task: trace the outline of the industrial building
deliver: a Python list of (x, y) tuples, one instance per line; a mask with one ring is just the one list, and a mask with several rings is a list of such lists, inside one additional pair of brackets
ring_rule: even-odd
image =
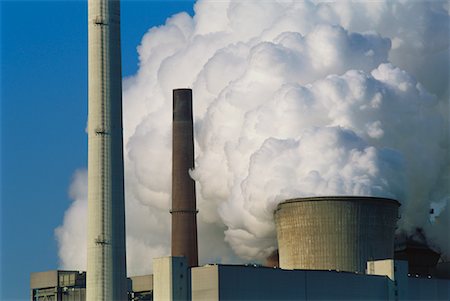
[[(86, 272), (76, 271), (69, 271), (53, 270), (51, 271), (32, 273), (30, 281), (31, 289), (30, 294), (31, 300), (48, 301), (82, 301), (86, 300)], [(153, 275), (145, 275), (143, 276), (139, 276), (127, 278), (128, 296), (129, 300), (152, 300), (153, 288)]]
[[(154, 260), (154, 275), (139, 276), (128, 278), (129, 300), (268, 300), (450, 300), (450, 279), (442, 279), (408, 274), (408, 265), (406, 261), (399, 261), (387, 260), (369, 262), (367, 274), (352, 272), (346, 272), (322, 270), (289, 270), (252, 265), (221, 265), (215, 264), (189, 268), (184, 257), (165, 257)], [(50, 272), (33, 273), (31, 277), (31, 300), (85, 301), (85, 273), (73, 271), (48, 271)], [(184, 262), (184, 266), (179, 265)]]
[[(297, 198), (280, 203), (274, 213), (280, 257), (270, 260), (276, 266), (264, 266), (253, 264), (235, 265), (210, 264), (202, 266), (192, 265), (188, 256), (171, 256), (153, 259), (153, 275), (130, 277), (127, 282), (128, 300), (324, 300), (450, 300), (450, 279), (448, 270), (438, 268), (439, 255), (420, 244), (408, 242), (398, 245), (399, 249), (394, 253), (394, 235), (399, 205), (397, 201), (385, 198), (332, 196), (326, 197)], [(85, 301), (86, 273), (74, 271), (51, 271), (31, 274), (31, 300)], [(187, 249), (187, 254), (193, 254), (189, 246), (181, 246), (181, 250)]]
[[(400, 204), (395, 200), (383, 198), (346, 196), (331, 196), (290, 199), (279, 204), (274, 213), (280, 257), (273, 257), (269, 262), (274, 266), (263, 266), (255, 264), (236, 265), (209, 264), (202, 266), (193, 265), (189, 256), (171, 256), (153, 259), (153, 274), (127, 278), (128, 300), (298, 300), (450, 300), (450, 276), (444, 264), (438, 262), (440, 255), (417, 242), (406, 241), (398, 244), (394, 253), (394, 234)], [(31, 274), (31, 300), (79, 301), (86, 300), (86, 273), (75, 271), (50, 271)], [(190, 240), (180, 243), (180, 251), (197, 258), (197, 249), (190, 246)], [(189, 221), (197, 212), (186, 210)], [(196, 236), (196, 228), (191, 225), (190, 232)], [(179, 231), (174, 226), (173, 231)]]

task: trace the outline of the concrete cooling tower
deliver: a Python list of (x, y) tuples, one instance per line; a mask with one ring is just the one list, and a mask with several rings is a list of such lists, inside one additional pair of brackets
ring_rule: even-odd
[(394, 255), (394, 234), (398, 217), (399, 201), (385, 198), (342, 196), (333, 196), (331, 197), (316, 197), (291, 199), (279, 204), (274, 214), (278, 241), (280, 268), (289, 269), (334, 270), (364, 273), (367, 260), (392, 259)]

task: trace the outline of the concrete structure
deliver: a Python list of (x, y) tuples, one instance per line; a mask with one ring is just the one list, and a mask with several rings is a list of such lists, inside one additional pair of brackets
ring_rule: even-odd
[(116, 0), (88, 0), (88, 43), (89, 47), (88, 56), (89, 71), (88, 138), (88, 216), (87, 265), (87, 300), (91, 301), (114, 300), (127, 300), (126, 274), (124, 192), (123, 162), (122, 111), (121, 66), (120, 33), (120, 2)]
[(367, 265), (366, 275), (372, 275), (387, 276), (391, 281), (388, 282), (389, 290), (389, 299), (392, 300), (406, 299), (408, 296), (408, 267), (406, 261), (396, 261), (392, 259), (385, 259), (387, 260), (369, 261)]
[(178, 257), (183, 256), (187, 258), (189, 266), (198, 266), (198, 261), (197, 225), (196, 218), (197, 211), (196, 202), (195, 183), (189, 175), (189, 170), (194, 168), (194, 152), (193, 129), (192, 104), (192, 89), (175, 89), (173, 92), (173, 105), (172, 170), (172, 239), (171, 243), (172, 251), (172, 256)]
[[(30, 282), (30, 295), (32, 301), (86, 301), (86, 272), (76, 271), (70, 271), (52, 270), (43, 272), (31, 273)], [(145, 275), (143, 276), (135, 276), (127, 279), (128, 296), (128, 300), (133, 301), (153, 300), (153, 275)]]
[[(297, 271), (258, 267), (248, 267), (224, 265), (211, 265), (192, 270), (193, 279), (192, 286), (192, 300), (289, 300), (330, 299), (329, 298), (350, 300), (352, 296), (356, 296), (360, 299), (370, 299), (369, 297), (380, 300), (387, 300), (387, 295), (385, 289), (385, 280), (382, 276), (374, 278), (373, 285), (367, 289), (357, 280), (363, 280), (359, 275), (348, 273), (340, 273), (338, 278), (336, 272), (310, 271)], [(355, 290), (359, 290), (358, 294), (343, 289), (337, 284), (349, 283), (353, 282)], [(329, 287), (332, 282), (333, 286)]]
[(154, 300), (190, 300), (190, 272), (186, 257), (162, 257), (153, 259), (153, 269), (154, 273), (153, 278), (153, 283), (154, 293), (153, 291)]
[(384, 198), (364, 197), (319, 197), (292, 199), (279, 204), (274, 214), (277, 232), (280, 268), (288, 269), (334, 270), (364, 273), (368, 260), (393, 259), (394, 251), (394, 233), (398, 216), (398, 208), (400, 204), (394, 200)]
[(86, 272), (70, 271), (64, 271), (54, 270), (44, 272), (32, 273), (30, 278), (31, 300), (36, 301), (82, 301), (86, 300)]
[[(378, 275), (368, 275), (351, 272), (323, 271), (313, 270), (286, 270), (255, 266), (209, 265), (192, 269), (192, 299), (197, 301), (204, 300), (212, 301), (217, 300), (450, 300), (450, 280), (408, 277), (406, 271), (407, 267), (406, 263), (399, 263), (399, 268), (395, 266), (394, 280), (383, 274), (383, 269), (390, 265), (385, 263), (375, 264)], [(391, 272), (391, 266), (386, 269)]]
[(148, 301), (153, 300), (153, 275), (144, 275), (142, 276), (138, 276), (130, 277), (131, 283), (131, 290), (129, 293), (129, 300), (136, 301)]

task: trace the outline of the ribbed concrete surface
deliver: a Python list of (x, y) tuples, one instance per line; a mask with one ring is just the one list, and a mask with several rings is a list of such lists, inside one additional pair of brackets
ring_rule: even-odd
[(398, 213), (399, 202), (384, 198), (362, 197), (315, 197), (313, 198), (302, 198), (289, 200), (279, 204), (275, 212), (275, 218), (279, 251), (279, 259), (280, 267), (284, 269), (294, 269), (337, 270), (364, 273), (367, 260), (393, 258), (394, 248), (394, 234)]

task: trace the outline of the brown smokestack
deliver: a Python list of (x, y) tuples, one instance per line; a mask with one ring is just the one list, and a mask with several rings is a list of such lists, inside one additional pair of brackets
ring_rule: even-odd
[(194, 152), (193, 129), (192, 104), (192, 89), (175, 89), (173, 92), (173, 118), (172, 161), (172, 256), (186, 256), (189, 266), (198, 266), (198, 255), (197, 232), (196, 213), (197, 215), (196, 202), (195, 183), (189, 175), (189, 169), (194, 169)]

